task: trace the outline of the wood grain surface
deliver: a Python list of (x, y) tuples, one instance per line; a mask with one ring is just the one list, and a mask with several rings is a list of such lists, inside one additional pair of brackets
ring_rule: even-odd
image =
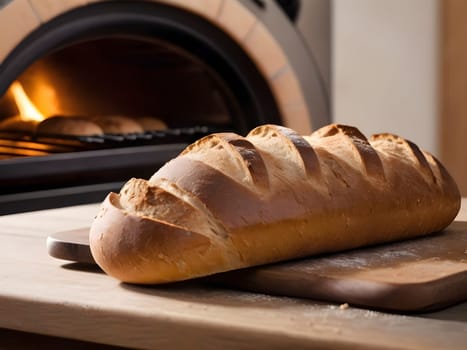
[[(206, 286), (191, 282), (159, 287), (141, 287), (121, 283), (90, 267), (51, 258), (47, 255), (46, 238), (50, 233), (89, 226), (97, 210), (97, 205), (81, 206), (11, 215), (0, 217), (0, 324), (1, 328), (84, 341), (144, 349), (158, 348), (191, 349), (197, 348), (214, 349), (307, 349), (311, 348), (330, 349), (366, 348), (383, 349), (464, 349), (467, 342), (467, 303), (438, 312), (420, 315), (399, 315), (296, 298), (278, 297)], [(467, 220), (467, 213), (463, 209), (457, 220)]]
[[(340, 253), (257, 267), (219, 274), (203, 280), (207, 283), (276, 295), (301, 297), (362, 306), (372, 308), (403, 312), (422, 312), (439, 309), (467, 300), (467, 222), (458, 221), (453, 223), (443, 232), (411, 240), (358, 249)], [(89, 245), (89, 228), (53, 233), (47, 239), (48, 254), (53, 257), (82, 263), (95, 264)]]
[(457, 221), (441, 233), (415, 239), (318, 257), (233, 272), (217, 276), (218, 281), (225, 285), (277, 295), (304, 297), (399, 312), (423, 312), (441, 308), (467, 300), (467, 222)]

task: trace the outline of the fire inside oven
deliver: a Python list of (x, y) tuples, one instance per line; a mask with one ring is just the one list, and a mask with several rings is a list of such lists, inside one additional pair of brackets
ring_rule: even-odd
[[(17, 57), (10, 57), (9, 73), (11, 77), (0, 100), (0, 214), (100, 200), (106, 192), (118, 189), (124, 181), (131, 177), (148, 177), (167, 160), (175, 156), (188, 144), (211, 132), (230, 131), (245, 133), (255, 125), (279, 122), (279, 114), (271, 93), (253, 64), (231, 40), (214, 28), (209, 28), (206, 39), (160, 22), (156, 17), (149, 20), (142, 9), (131, 18), (126, 11), (121, 17), (94, 23), (95, 29), (76, 27), (70, 37), (57, 39), (60, 45), (53, 45), (53, 28), (46, 28), (42, 48), (36, 41), (28, 44), (38, 48), (26, 55), (19, 50)], [(199, 34), (207, 24), (203, 23), (197, 30)], [(214, 46), (212, 38), (220, 44)]]
[(3, 141), (0, 150), (2, 158), (40, 155), (61, 152), (68, 147), (76, 150), (111, 146), (145, 143), (165, 143), (177, 141), (185, 142), (188, 135), (214, 129), (228, 129), (243, 130), (249, 127), (247, 111), (242, 109), (242, 99), (237, 97), (218, 72), (181, 49), (164, 42), (135, 40), (124, 38), (108, 38), (80, 43), (53, 53), (33, 63), (13, 82), (0, 102), (0, 129)]

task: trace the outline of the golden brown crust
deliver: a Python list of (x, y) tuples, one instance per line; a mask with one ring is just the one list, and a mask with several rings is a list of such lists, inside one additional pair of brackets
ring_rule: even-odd
[(305, 170), (306, 176), (312, 176), (318, 179), (321, 175), (320, 164), (315, 151), (305, 139), (293, 130), (282, 126), (272, 125), (265, 125), (253, 129), (246, 137), (260, 142), (257, 138), (261, 138), (266, 141), (267, 147), (271, 146), (269, 138), (273, 138), (277, 137), (277, 142), (288, 144), (291, 152), (295, 153), (295, 155), (300, 161), (300, 167)]
[(317, 139), (319, 143), (326, 145), (325, 147), (332, 149), (338, 149), (341, 147), (347, 147), (348, 149), (353, 151), (353, 158), (356, 158), (358, 163), (362, 168), (362, 172), (368, 176), (376, 178), (384, 179), (384, 171), (381, 160), (377, 152), (370, 144), (365, 136), (357, 129), (353, 127), (343, 125), (331, 124), (320, 129), (311, 135), (311, 140)]
[[(156, 282), (160, 283), (183, 279), (191, 278), (201, 275), (214, 264), (220, 266), (226, 266), (224, 253), (210, 239), (203, 235), (175, 225), (143, 216), (133, 215), (125, 211), (120, 207), (118, 194), (110, 193), (105, 200), (91, 227), (90, 236), (91, 251), (97, 262), (110, 275), (127, 282)], [(153, 278), (156, 272), (157, 278)]]
[[(259, 152), (253, 144), (245, 138), (233, 133), (219, 133), (206, 136), (186, 148), (180, 155), (195, 160), (200, 160), (205, 164), (210, 166), (226, 175), (235, 179), (241, 179), (243, 184), (247, 184), (254, 192), (256, 189), (263, 190), (269, 186), (269, 181), (266, 166)], [(209, 152), (205, 151), (209, 148)]]
[[(327, 126), (309, 136), (301, 137), (292, 130), (280, 126), (267, 125), (254, 129), (245, 139), (232, 133), (211, 135), (196, 142), (154, 174), (149, 181), (132, 179), (128, 182), (119, 195), (113, 194), (104, 202), (102, 215), (98, 216), (91, 230), (91, 247), (96, 260), (106, 272), (124, 281), (143, 283), (159, 283), (184, 279), (218, 272), (316, 254), (413, 237), (441, 230), (453, 220), (460, 207), (460, 196), (456, 185), (439, 161), (410, 142), (389, 134), (378, 135), (368, 140), (355, 128), (338, 125)], [(135, 272), (131, 267), (136, 265), (145, 272)], [(158, 254), (166, 257), (162, 266)]]

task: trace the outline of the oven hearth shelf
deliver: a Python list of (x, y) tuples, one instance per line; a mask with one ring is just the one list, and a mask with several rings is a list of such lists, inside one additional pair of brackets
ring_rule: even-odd
[(89, 136), (68, 136), (52, 135), (36, 137), (4, 132), (0, 133), (0, 150), (3, 154), (0, 175), (0, 215), (49, 208), (101, 201), (109, 191), (118, 191), (123, 183), (132, 177), (148, 178), (167, 161), (175, 157), (189, 144), (202, 137), (214, 132), (230, 130), (213, 126), (195, 126), (132, 134), (109, 134)]
[(141, 133), (115, 134), (108, 134), (84, 136), (64, 135), (28, 135), (23, 133), (11, 131), (0, 131), (0, 159), (29, 156), (43, 156), (58, 153), (105, 149), (127, 147), (132, 147), (146, 145), (156, 145), (176, 143), (190, 143), (208, 134), (229, 129), (210, 126), (194, 126), (192, 127), (176, 128), (152, 131), (148, 131)]

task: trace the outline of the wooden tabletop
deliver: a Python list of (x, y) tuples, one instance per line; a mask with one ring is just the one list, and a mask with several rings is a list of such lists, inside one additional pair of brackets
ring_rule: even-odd
[[(159, 287), (140, 287), (120, 283), (95, 269), (69, 263), (49, 257), (46, 250), (46, 236), (55, 232), (89, 226), (97, 210), (97, 205), (85, 205), (66, 208), (11, 215), (0, 217), (0, 328), (135, 348), (214, 349), (287, 349), (316, 348), (327, 349), (366, 348), (389, 349), (465, 349), (467, 342), (467, 302), (436, 313), (416, 315), (399, 315), (307, 300), (272, 296), (222, 289), (196, 282), (191, 282)], [(457, 219), (467, 221), (467, 200), (463, 200), (463, 208)]]

